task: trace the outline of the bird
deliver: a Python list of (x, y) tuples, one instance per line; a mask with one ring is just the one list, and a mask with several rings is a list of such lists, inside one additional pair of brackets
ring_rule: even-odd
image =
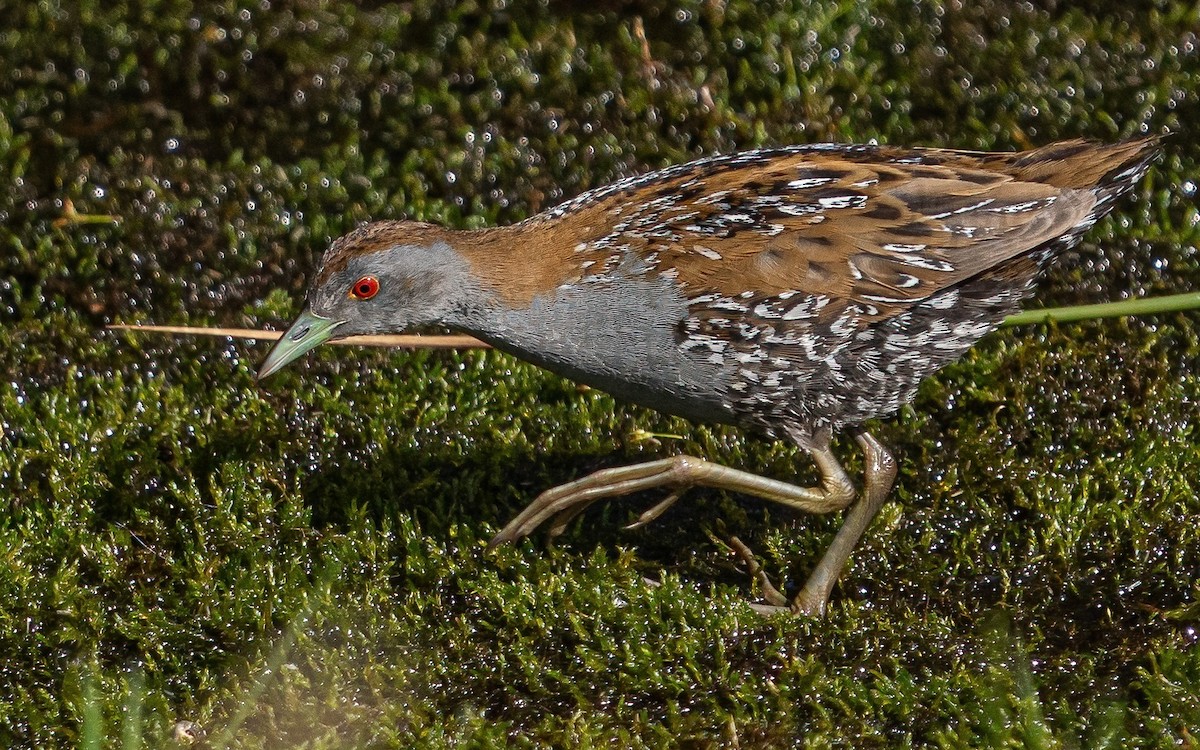
[[(546, 523), (557, 533), (595, 501), (658, 488), (667, 494), (636, 522), (649, 523), (697, 485), (750, 495), (810, 514), (847, 513), (829, 546), (787, 608), (800, 615), (822, 616), (853, 550), (892, 490), (898, 462), (864, 424), (892, 414), (913, 399), (921, 381), (957, 358), (1019, 307), (1048, 261), (1070, 247), (1138, 183), (1160, 150), (1160, 136), (1147, 136), (1108, 143), (1072, 139), (1017, 153), (866, 144), (818, 144), (762, 148), (711, 156), (617, 180), (511, 225), (462, 231), (409, 220), (372, 221), (331, 243), (312, 278), (304, 310), (261, 363), (259, 381), (329, 339), (439, 327), (465, 332), (532, 364), (639, 405), (701, 423), (727, 424), (774, 440), (788, 440), (811, 457), (821, 479), (809, 488), (687, 455), (604, 469), (541, 493), (493, 538), (490, 546), (518, 541)], [(848, 476), (831, 446), (834, 434), (851, 435), (865, 456), (861, 489)]]

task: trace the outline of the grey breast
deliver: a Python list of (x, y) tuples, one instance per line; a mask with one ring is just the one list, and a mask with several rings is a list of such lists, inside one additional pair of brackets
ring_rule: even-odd
[(726, 395), (733, 368), (709, 363), (680, 349), (678, 327), (687, 314), (687, 304), (674, 283), (666, 279), (638, 274), (623, 274), (618, 271), (610, 277), (566, 284), (536, 298), (525, 310), (495, 310), (487, 324), (476, 333), (501, 349), (554, 372), (649, 408), (699, 421), (731, 421), (733, 417)]

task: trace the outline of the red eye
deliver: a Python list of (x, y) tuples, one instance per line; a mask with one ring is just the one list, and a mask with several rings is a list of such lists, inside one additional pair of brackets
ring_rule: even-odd
[(377, 278), (373, 276), (364, 276), (354, 283), (350, 289), (349, 296), (355, 299), (362, 300), (367, 300), (375, 296), (379, 290), (379, 282)]

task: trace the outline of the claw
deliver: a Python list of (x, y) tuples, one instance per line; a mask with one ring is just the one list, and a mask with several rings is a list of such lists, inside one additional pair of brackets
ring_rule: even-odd
[(772, 608), (772, 612), (788, 609), (788, 598), (776, 588), (758, 562), (752, 551), (738, 537), (734, 536), (729, 539), (729, 545), (747, 566), (749, 575), (758, 579), (763, 592), (763, 597)]

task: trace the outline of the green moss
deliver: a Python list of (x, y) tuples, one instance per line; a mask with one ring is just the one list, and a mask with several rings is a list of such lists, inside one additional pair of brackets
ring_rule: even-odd
[[(755, 144), (847, 140), (1007, 149), (1078, 135), (1106, 139), (1167, 128), (1176, 134), (1142, 187), (1045, 278), (1040, 305), (1197, 290), (1200, 53), (1194, 6), (1173, 0), (1092, 8), (1001, 3), (781, 2), (497, 3), (43, 3), (9, 7), (0, 41), (0, 343), (0, 744), (7, 746), (163, 747), (181, 718), (205, 727), (212, 747), (778, 747), (1191, 747), (1200, 731), (1200, 621), (1196, 314), (1001, 331), (924, 386), (914, 406), (874, 429), (902, 458), (896, 497), (866, 536), (824, 622), (761, 618), (743, 604), (752, 586), (724, 542), (735, 534), (756, 550), (773, 579), (794, 590), (827, 543), (838, 519), (800, 517), (754, 501), (697, 490), (646, 531), (620, 530), (653, 496), (597, 506), (552, 546), (536, 540), (485, 555), (483, 541), (542, 488), (601, 467), (687, 452), (780, 478), (812, 479), (812, 468), (790, 447), (629, 407), (493, 352), (321, 351), (259, 388), (251, 375), (262, 345), (101, 333), (111, 320), (262, 326), (290, 318), (322, 246), (363, 219), (406, 216), (468, 227), (508, 222), (636, 170)], [(852, 440), (835, 446), (860, 471)]]

